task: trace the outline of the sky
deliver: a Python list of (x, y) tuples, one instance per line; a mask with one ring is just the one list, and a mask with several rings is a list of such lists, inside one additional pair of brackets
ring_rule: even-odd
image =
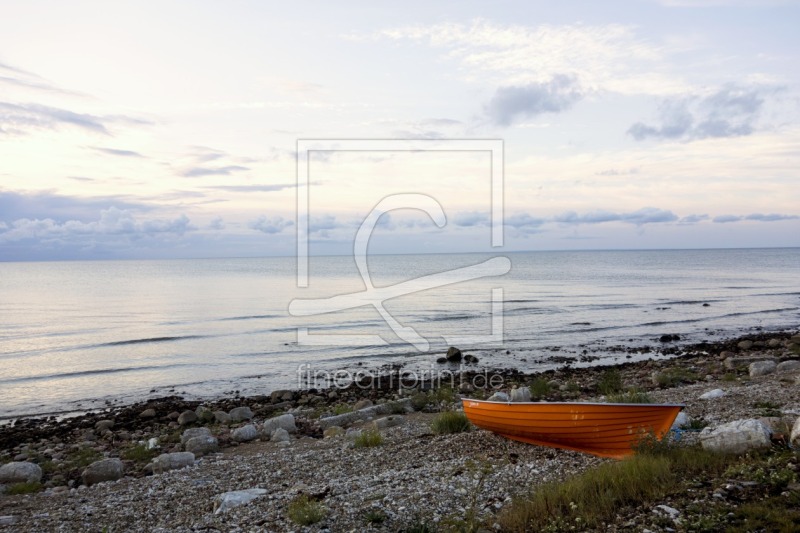
[[(443, 228), (412, 206), (384, 214), (370, 240), (370, 253), (417, 253), (581, 249), (636, 249), (800, 246), (800, 3), (791, 1), (633, 0), (622, 2), (248, 2), (244, 1), (1, 2), (0, 26), (0, 261), (286, 256), (296, 253), (298, 218), (297, 141), (313, 148), (307, 155), (308, 237), (312, 254), (350, 254), (355, 233), (371, 209), (390, 194), (419, 193), (435, 198), (447, 217)], [(453, 139), (502, 140), (503, 248), (492, 248), (491, 152), (442, 149)], [(417, 148), (404, 151), (370, 149), (374, 139), (411, 140)]]

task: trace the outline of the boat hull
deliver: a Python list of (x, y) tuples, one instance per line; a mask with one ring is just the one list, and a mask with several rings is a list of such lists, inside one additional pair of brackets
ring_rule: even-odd
[(603, 457), (621, 459), (634, 453), (634, 448), (643, 437), (652, 436), (661, 439), (669, 430), (677, 415), (684, 406), (677, 404), (621, 404), (565, 402), (560, 403), (538, 402), (507, 403), (468, 399), (463, 399), (464, 412), (473, 424), (511, 439), (534, 444), (584, 452)]

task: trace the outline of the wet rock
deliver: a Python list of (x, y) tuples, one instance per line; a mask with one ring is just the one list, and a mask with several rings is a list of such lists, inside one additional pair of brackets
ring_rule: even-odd
[(176, 420), (180, 417), (180, 413), (176, 412), (178, 411), (173, 411), (168, 414), (167, 417), (170, 420)]
[(512, 402), (531, 402), (531, 393), (529, 387), (522, 387), (518, 388), (516, 387), (511, 390), (510, 398)]
[(659, 341), (662, 343), (669, 343), (671, 342), (680, 340), (680, 336), (679, 335), (669, 334), (664, 334), (660, 336)]
[(184, 444), (185, 451), (193, 453), (196, 457), (217, 452), (219, 448), (218, 439), (209, 435), (204, 435), (191, 438)]
[(291, 401), (293, 398), (293, 392), (289, 390), (276, 390), (271, 393), (271, 401), (273, 404), (278, 403), (284, 401)]
[(252, 424), (248, 424), (244, 426), (236, 429), (231, 432), (231, 439), (237, 442), (246, 442), (251, 441), (257, 438), (258, 434), (256, 427)]
[(672, 507), (663, 504), (657, 506), (653, 510), (654, 513), (660, 516), (671, 519), (673, 521), (677, 521), (680, 515), (680, 511)]
[(439, 364), (446, 364), (447, 362), (447, 361), (446, 357), (440, 357), (436, 359), (436, 362)]
[(701, 395), (698, 399), (706, 400), (720, 398), (726, 395), (725, 391), (721, 389), (714, 389)]
[(117, 458), (110, 458), (97, 461), (89, 465), (83, 472), (81, 476), (82, 480), (85, 485), (90, 486), (100, 482), (115, 481), (123, 477), (124, 466), (121, 460)]
[(264, 435), (271, 437), (277, 429), (282, 429), (287, 432), (296, 432), (297, 428), (295, 422), (295, 417), (291, 414), (286, 414), (274, 417), (264, 422), (262, 429)]
[(462, 360), (462, 353), (459, 349), (454, 347), (450, 347), (447, 352), (445, 357), (448, 362), (458, 362)]
[(187, 410), (180, 414), (177, 420), (179, 425), (187, 425), (196, 422), (198, 419), (197, 414), (193, 411)]
[(475, 364), (479, 362), (479, 360), (476, 356), (469, 354), (468, 354), (464, 356), (464, 361), (468, 364)]
[(289, 442), (291, 439), (287, 430), (279, 427), (273, 431), (271, 435), (270, 441), (278, 443), (283, 442)]
[(194, 454), (190, 452), (175, 452), (173, 453), (167, 453), (159, 455), (153, 462), (153, 469), (154, 473), (162, 473), (171, 470), (181, 469), (194, 464), (195, 460)]
[(148, 419), (156, 417), (156, 413), (155, 409), (152, 408), (148, 408), (138, 414), (139, 418)]
[(769, 447), (771, 443), (770, 438), (771, 434), (768, 428), (760, 421), (752, 419), (734, 421), (715, 428), (705, 428), (700, 434), (700, 440), (703, 448), (723, 453), (739, 454), (749, 450)]
[(345, 434), (345, 432), (343, 428), (339, 426), (332, 426), (324, 430), (323, 436), (327, 439), (337, 437)]
[(489, 401), (506, 402), (510, 402), (511, 400), (508, 394), (505, 393), (501, 391), (498, 391), (491, 395), (487, 400)]
[(181, 436), (181, 444), (185, 445), (190, 439), (198, 437), (212, 436), (210, 429), (205, 427), (200, 427), (198, 428), (191, 428), (184, 431)]
[(770, 374), (774, 373), (777, 367), (775, 361), (768, 360), (770, 361), (762, 361), (754, 362), (749, 365), (749, 373), (750, 377), (756, 377)]
[(25, 461), (21, 462), (16, 461), (0, 466), (0, 484), (29, 483), (33, 483), (40, 482), (42, 477), (42, 471), (38, 464)]
[(231, 423), (231, 418), (229, 414), (223, 411), (216, 411), (213, 413), (216, 422), (222, 424), (226, 425)]
[(229, 412), (229, 416), (233, 422), (238, 422), (252, 419), (254, 415), (252, 411), (249, 407), (245, 406), (241, 406), (233, 409)]
[(266, 494), (268, 490), (259, 488), (250, 489), (227, 492), (215, 496), (214, 501), (214, 514), (219, 514), (227, 511), (232, 508), (246, 504), (255, 499)]

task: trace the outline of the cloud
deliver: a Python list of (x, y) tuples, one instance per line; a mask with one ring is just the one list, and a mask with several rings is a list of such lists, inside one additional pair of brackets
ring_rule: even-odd
[(689, 225), (698, 223), (709, 219), (709, 216), (706, 214), (695, 214), (689, 215), (679, 218), (678, 224), (683, 225)]
[(280, 233), (285, 229), (295, 224), (289, 220), (285, 220), (279, 216), (273, 218), (269, 218), (263, 215), (248, 223), (248, 227), (251, 229), (263, 232), (263, 233), (272, 234)]
[(27, 89), (33, 89), (47, 92), (73, 96), (84, 96), (82, 94), (60, 88), (52, 84), (35, 74), (0, 62), (0, 84), (4, 84)]
[(758, 213), (754, 214), (750, 214), (745, 217), (746, 220), (750, 220), (766, 222), (780, 221), (787, 220), (794, 220), (800, 218), (800, 217), (796, 215), (776, 214), (763, 214)]
[(545, 113), (556, 113), (570, 109), (574, 104), (582, 98), (583, 94), (574, 76), (560, 74), (545, 82), (528, 84), (524, 86), (517, 86), (501, 87), (496, 90), (495, 94), (486, 106), (485, 113), (494, 125), (509, 126), (515, 119), (528, 118)]
[[(154, 209), (151, 205), (139, 202), (132, 201), (123, 196), (106, 196), (92, 197), (66, 196), (50, 191), (25, 192), (4, 190), (0, 189), (0, 219), (8, 222), (19, 219), (53, 219), (58, 222), (70, 220), (89, 221), (97, 218), (97, 213), (111, 205), (124, 209), (139, 211), (148, 211)], [(91, 178), (74, 177), (80, 181), (91, 180)]]
[(632, 167), (628, 169), (619, 169), (613, 168), (601, 171), (595, 172), (595, 175), (600, 176), (617, 176), (638, 174), (640, 170), (636, 167)]
[(552, 221), (563, 224), (596, 224), (610, 222), (621, 222), (633, 224), (640, 226), (645, 224), (673, 222), (679, 219), (672, 211), (649, 207), (646, 207), (633, 212), (619, 213), (601, 210), (580, 214), (573, 212), (567, 212), (553, 217)]
[(61, 126), (67, 125), (95, 133), (110, 135), (103, 118), (95, 115), (77, 113), (63, 109), (36, 104), (14, 104), (6, 102), (0, 102), (0, 134), (23, 134), (35, 129), (56, 129)]
[(715, 223), (724, 223), (739, 222), (744, 218), (742, 216), (732, 215), (720, 215), (713, 218), (712, 221)]
[(225, 227), (222, 217), (215, 217), (215, 218), (211, 220), (207, 227), (208, 229), (213, 230), (223, 230)]
[(249, 192), (274, 192), (297, 187), (297, 184), (292, 183), (290, 184), (260, 185), (228, 185), (208, 186), (204, 188), (210, 189), (221, 190), (229, 192), (240, 192), (244, 193)]
[(212, 168), (206, 167), (195, 167), (185, 170), (181, 175), (185, 177), (197, 177), (219, 175), (227, 176), (237, 172), (247, 171), (251, 168), (239, 165), (230, 165), (226, 166)]
[(464, 227), (468, 227), (488, 225), (490, 221), (488, 214), (476, 212), (472, 212), (470, 213), (461, 213), (452, 217), (451, 222), (457, 226)]
[(121, 149), (117, 149), (102, 147), (92, 146), (88, 148), (90, 148), (93, 150), (110, 155), (125, 157), (133, 157), (142, 158), (144, 157), (141, 153), (134, 151)]
[(659, 110), (660, 124), (655, 126), (637, 122), (630, 127), (627, 133), (638, 141), (650, 138), (691, 140), (709, 138), (719, 138), (745, 136), (753, 133), (756, 121), (764, 103), (764, 98), (760, 89), (748, 89), (730, 84), (706, 97), (691, 96), (667, 100), (662, 103)]

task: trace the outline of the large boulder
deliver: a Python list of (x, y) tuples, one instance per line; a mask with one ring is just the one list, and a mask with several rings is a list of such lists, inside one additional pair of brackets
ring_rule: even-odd
[(214, 415), (215, 421), (221, 424), (226, 424), (224, 425), (230, 424), (232, 420), (229, 414), (225, 412), (220, 410), (221, 411), (214, 411)]
[(111, 430), (114, 426), (114, 421), (106, 419), (107, 420), (101, 420), (95, 423), (95, 427), (96, 431), (101, 434), (106, 431)]
[(121, 460), (117, 458), (110, 458), (94, 462), (85, 469), (82, 474), (82, 480), (85, 485), (90, 486), (97, 483), (109, 481), (115, 481), (123, 477), (124, 466)]
[(507, 402), (511, 401), (509, 395), (501, 391), (498, 391), (491, 395), (486, 401)]
[(279, 427), (272, 432), (270, 440), (277, 443), (284, 442), (289, 442), (291, 439), (288, 432), (284, 429)]
[(195, 457), (193, 453), (189, 452), (176, 452), (174, 453), (167, 453), (159, 455), (153, 462), (153, 471), (156, 473), (160, 473), (183, 468), (194, 465)]
[(252, 424), (248, 424), (244, 426), (231, 431), (231, 440), (238, 442), (244, 442), (251, 441), (257, 438), (258, 434), (256, 427)]
[(757, 419), (746, 419), (727, 423), (713, 429), (705, 428), (700, 434), (700, 440), (704, 449), (725, 453), (739, 454), (749, 450), (769, 447), (771, 434), (769, 428)]
[(516, 388), (516, 387), (511, 390), (510, 398), (512, 402), (531, 402), (531, 393), (529, 387), (524, 387)]
[(789, 360), (781, 362), (777, 365), (776, 370), (779, 373), (794, 373), (800, 371), (800, 361), (796, 360)]
[(215, 418), (213, 412), (207, 406), (201, 405), (196, 408), (195, 413), (198, 419), (203, 422), (212, 422)]
[(252, 419), (254, 415), (252, 411), (249, 407), (245, 406), (233, 408), (229, 413), (229, 415), (232, 421), (239, 422)]
[(42, 477), (42, 471), (38, 464), (24, 461), (18, 462), (10, 462), (0, 467), (0, 484), (31, 483), (40, 482)]
[(777, 368), (777, 364), (771, 360), (763, 361), (754, 362), (749, 365), (749, 373), (750, 377), (756, 377), (771, 374), (775, 372)]
[(291, 414), (285, 414), (266, 420), (263, 425), (262, 430), (264, 436), (271, 437), (277, 429), (282, 429), (289, 433), (293, 433), (297, 431), (297, 428), (295, 424), (295, 417)]
[(445, 357), (448, 362), (460, 362), (462, 359), (462, 353), (459, 348), (454, 347), (450, 347), (447, 352)]
[(191, 439), (197, 437), (212, 436), (210, 429), (205, 427), (200, 427), (198, 428), (191, 428), (186, 430), (182, 433), (181, 440), (181, 444), (185, 446), (186, 443)]
[(200, 456), (217, 452), (219, 449), (218, 439), (210, 435), (205, 435), (203, 436), (193, 437), (186, 442), (184, 446), (185, 451), (193, 453), (196, 456)]

